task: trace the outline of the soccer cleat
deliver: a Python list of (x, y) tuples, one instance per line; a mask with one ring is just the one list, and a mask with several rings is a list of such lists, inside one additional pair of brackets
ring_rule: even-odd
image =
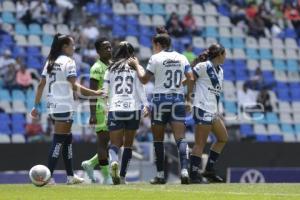
[(209, 182), (214, 183), (224, 183), (223, 177), (222, 179), (221, 177), (217, 175), (215, 171), (206, 171), (202, 173), (202, 176), (208, 179)]
[(189, 175), (187, 169), (182, 169), (181, 172), (181, 184), (189, 184)]
[(119, 166), (118, 162), (115, 161), (111, 163), (111, 174), (112, 180), (114, 185), (116, 185), (120, 184), (119, 167)]
[(55, 179), (54, 178), (50, 178), (49, 183), (48, 181), (48, 185), (56, 185)]
[(166, 184), (166, 182), (165, 178), (155, 177), (151, 180), (150, 179), (150, 184)]
[(120, 177), (120, 184), (127, 184), (125, 177)]
[(84, 182), (84, 179), (74, 174), (74, 176), (67, 176), (67, 183), (68, 185), (79, 184)]
[(83, 161), (81, 164), (82, 167), (87, 174), (90, 179), (91, 179), (92, 183), (96, 183), (97, 181), (94, 176), (94, 168), (91, 166), (90, 165), (88, 161)]
[(191, 177), (190, 180), (190, 184), (208, 184), (208, 180), (207, 182), (206, 178), (202, 177), (202, 175), (198, 174), (198, 176), (196, 177)]
[(113, 185), (112, 177), (110, 176), (106, 177), (104, 177), (102, 184), (105, 185)]

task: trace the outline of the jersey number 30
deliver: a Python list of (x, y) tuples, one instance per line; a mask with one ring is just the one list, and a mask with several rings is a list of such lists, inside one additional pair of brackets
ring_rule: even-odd
[(165, 74), (167, 78), (166, 80), (168, 80), (164, 83), (164, 87), (167, 88), (171, 88), (171, 87), (175, 88), (173, 87), (179, 88), (181, 84), (182, 78), (182, 71), (180, 70), (176, 70), (174, 71), (170, 70), (166, 70)]

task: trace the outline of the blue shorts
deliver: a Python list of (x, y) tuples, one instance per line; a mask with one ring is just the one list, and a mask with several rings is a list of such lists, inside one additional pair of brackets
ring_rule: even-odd
[(182, 94), (153, 94), (152, 101), (152, 109), (151, 118), (152, 124), (165, 124), (176, 121), (179, 122), (183, 122), (184, 124), (186, 112), (185, 111), (185, 102), (184, 95)]
[(197, 107), (193, 107), (193, 118), (195, 122), (195, 124), (212, 125), (214, 120), (216, 116), (216, 114), (213, 114), (205, 111)]
[(110, 112), (109, 111), (107, 124), (109, 131), (113, 131), (121, 129), (130, 130), (137, 130), (139, 127), (139, 125), (141, 117), (141, 110), (136, 110), (138, 111), (130, 111), (126, 112), (114, 111)]
[(72, 112), (66, 112), (62, 113), (50, 113), (49, 116), (52, 121), (56, 121), (69, 123), (73, 123), (73, 119), (74, 113)]

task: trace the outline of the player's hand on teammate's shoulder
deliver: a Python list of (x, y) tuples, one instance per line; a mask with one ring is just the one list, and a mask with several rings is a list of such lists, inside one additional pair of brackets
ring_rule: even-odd
[(148, 117), (150, 114), (150, 110), (149, 106), (144, 106), (143, 109), (143, 115), (144, 117)]
[(135, 70), (139, 65), (139, 61), (136, 57), (132, 57), (128, 59), (128, 65), (134, 68)]

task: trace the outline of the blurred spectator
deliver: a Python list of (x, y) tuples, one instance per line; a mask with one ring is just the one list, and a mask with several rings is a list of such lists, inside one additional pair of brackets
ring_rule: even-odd
[(96, 27), (91, 19), (88, 19), (85, 24), (83, 28), (82, 27), (82, 31), (81, 33), (84, 38), (88, 41), (93, 41), (97, 39), (99, 37), (100, 33), (97, 27)]
[(29, 4), (27, 0), (18, 0), (16, 3), (16, 15), (17, 19), (21, 20), (22, 22), (26, 24), (30, 24), (31, 22), (31, 16), (30, 11)]
[(264, 108), (264, 111), (267, 112), (272, 112), (273, 109), (271, 104), (270, 97), (270, 96), (267, 89), (262, 89), (259, 93), (257, 99), (257, 103), (262, 104)]
[(98, 55), (94, 47), (94, 44), (91, 42), (90, 41), (86, 49), (83, 50), (83, 58), (82, 60), (87, 63), (91, 66), (95, 61)]
[(6, 76), (8, 71), (8, 65), (13, 63), (14, 65), (15, 61), (11, 56), (11, 51), (7, 49), (7, 51), (6, 49), (1, 57), (0, 55), (0, 77)]
[(189, 11), (186, 16), (185, 16), (183, 20), (183, 24), (185, 28), (185, 29), (189, 34), (196, 35), (201, 35), (200, 27), (197, 27), (196, 24), (194, 17), (191, 10), (189, 10)]
[(74, 7), (74, 5), (71, 1), (67, 0), (54, 0), (58, 8), (60, 8), (60, 12), (62, 12), (63, 18), (63, 23), (66, 24), (70, 24), (72, 22), (71, 17)]
[(32, 78), (31, 74), (26, 68), (24, 64), (23, 64), (19, 67), (21, 68), (17, 71), (16, 78), (16, 86), (22, 90), (27, 90), (25, 89), (31, 88), (33, 87), (32, 82)]
[(257, 102), (256, 103), (257, 95), (258, 95), (256, 91), (252, 90), (249, 88), (247, 83), (245, 82), (243, 85), (243, 86), (242, 90), (238, 90), (237, 95), (238, 105), (241, 112), (248, 112), (252, 109), (256, 108)]
[(169, 19), (166, 24), (166, 28), (168, 32), (171, 36), (177, 37), (181, 37), (185, 35), (186, 34), (185, 29), (183, 24), (180, 20), (178, 15), (176, 13), (172, 13)]
[(31, 20), (34, 22), (42, 24), (48, 22), (48, 19), (47, 12), (48, 14), (47, 5), (43, 0), (37, 0), (35, 1), (31, 1), (30, 4), (30, 8)]
[(197, 56), (193, 53), (193, 45), (191, 44), (185, 44), (185, 52), (184, 50), (183, 54), (187, 59), (189, 62), (190, 63), (192, 63)]
[(7, 70), (5, 76), (3, 76), (4, 89), (5, 88), (10, 90), (16, 87), (16, 80), (15, 82), (16, 75), (15, 62), (12, 62), (7, 65)]
[(287, 20), (291, 21), (292, 24), (299, 38), (300, 36), (300, 12), (299, 14), (300, 10), (300, 3), (298, 3), (297, 6), (293, 7), (291, 4), (287, 4), (285, 9), (284, 10), (284, 15)]
[(262, 72), (260, 67), (257, 67), (255, 71), (255, 72), (254, 76), (250, 77), (249, 82), (249, 88), (255, 90), (260, 90), (262, 88), (263, 84), (263, 77)]
[(259, 14), (256, 14), (253, 19), (251, 18), (249, 18), (248, 23), (248, 33), (249, 35), (254, 37), (258, 39), (260, 37), (265, 37), (265, 34), (264, 29), (265, 25), (264, 22)]

